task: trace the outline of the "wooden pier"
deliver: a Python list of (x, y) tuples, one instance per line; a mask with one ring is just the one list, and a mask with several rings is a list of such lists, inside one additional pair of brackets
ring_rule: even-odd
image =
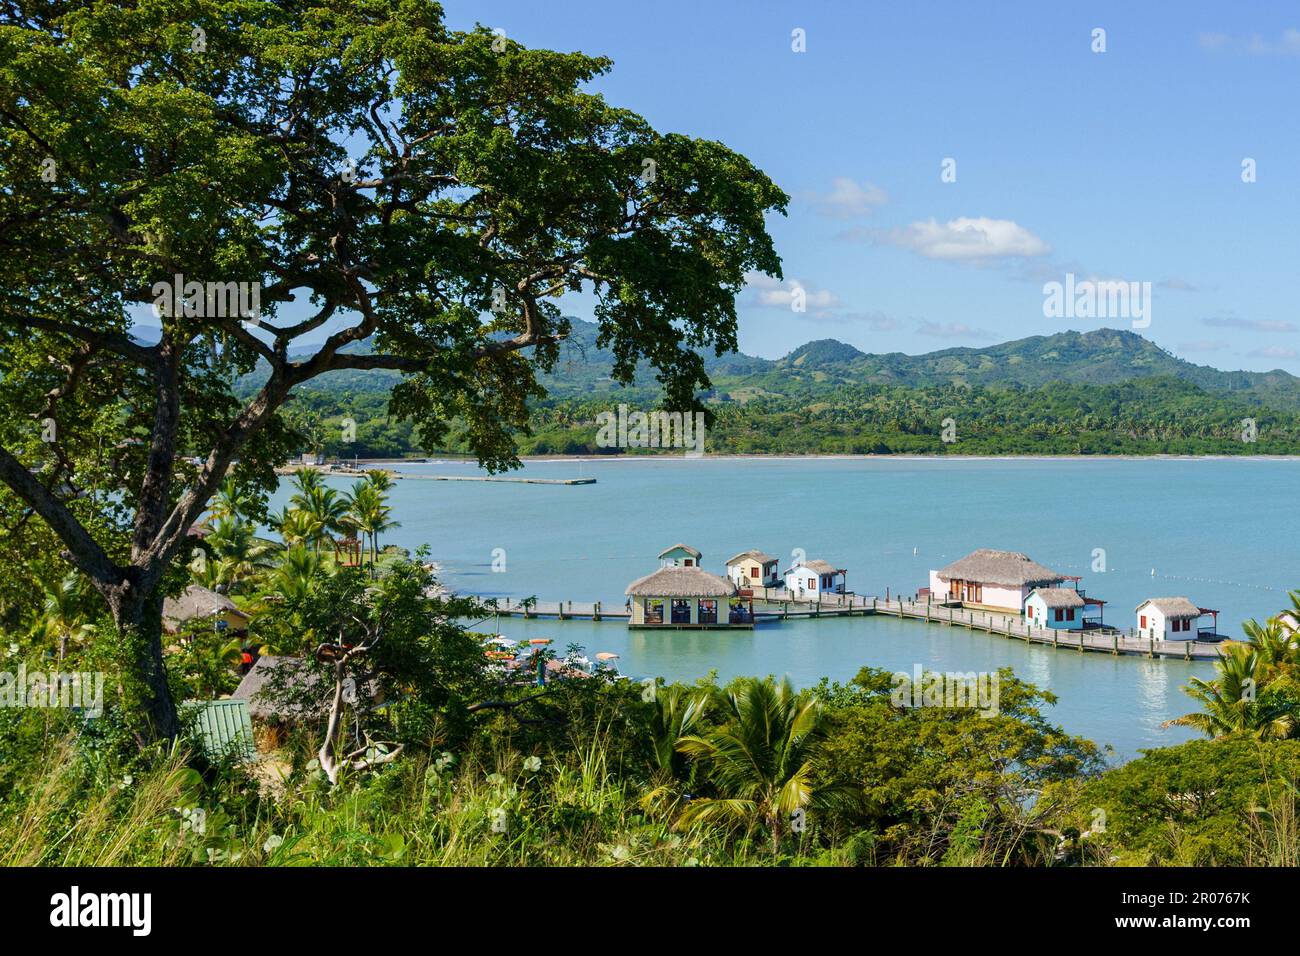
[(1138, 637), (1122, 633), (1115, 629), (1100, 629), (1083, 631), (1067, 631), (1036, 627), (1013, 615), (969, 610), (916, 601), (872, 599), (875, 603), (872, 613), (943, 625), (963, 627), (1030, 643), (1051, 646), (1057, 649), (1155, 658), (1193, 660), (1213, 660), (1219, 657), (1218, 644), (1193, 641), (1169, 641)]
[(467, 481), (490, 482), (519, 483), (549, 485), (588, 485), (597, 483), (597, 479), (593, 477), (561, 478), (511, 477), (487, 476), (450, 476), (446, 475), (430, 476), (394, 473), (394, 477), (401, 479), (420, 479), (442, 481)]
[[(791, 619), (828, 618), (882, 615), (937, 625), (952, 626), (1077, 653), (1101, 653), (1157, 659), (1212, 660), (1219, 658), (1218, 644), (1193, 641), (1168, 641), (1138, 637), (1112, 629), (1073, 631), (1034, 627), (1015, 615), (976, 611), (913, 600), (887, 599), (858, 595), (827, 595), (820, 600), (791, 596), (777, 589), (755, 589), (755, 624)], [(630, 616), (625, 604), (594, 602), (497, 599), (495, 609), (488, 599), (481, 599), (486, 609), (504, 617), (520, 615), (526, 618), (579, 619), (628, 623)]]
[(293, 476), (300, 467), (318, 471), (326, 477), (365, 477), (372, 471), (386, 471), (389, 476), (396, 480), (422, 480), (517, 483), (547, 485), (589, 485), (597, 483), (597, 479), (593, 477), (559, 478), (543, 478), (518, 476), (448, 475), (430, 475), (414, 474), (387, 469), (354, 467), (343, 465), (326, 466), (314, 465), (276, 467), (275, 474), (279, 476)]

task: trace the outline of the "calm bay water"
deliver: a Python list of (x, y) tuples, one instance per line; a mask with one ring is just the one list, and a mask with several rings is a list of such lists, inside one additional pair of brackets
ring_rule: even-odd
[[(848, 569), (848, 587), (862, 594), (911, 593), (927, 583), (927, 573), (981, 546), (1021, 551), (1056, 570), (1081, 575), (1087, 592), (1107, 600), (1106, 621), (1129, 628), (1136, 605), (1147, 596), (1185, 595), (1201, 606), (1220, 608), (1220, 631), (1238, 635), (1244, 618), (1269, 616), (1287, 604), (1286, 589), (1300, 587), (1296, 493), (1300, 485), (1300, 461), (1241, 459), (1070, 460), (876, 459), (674, 459), (530, 461), (520, 474), (535, 477), (597, 477), (596, 485), (560, 486), (473, 482), (398, 481), (389, 496), (400, 526), (384, 539), (410, 548), (427, 543), (448, 587), (463, 593), (623, 604), (626, 583), (657, 568), (656, 553), (679, 540), (703, 550), (705, 568), (720, 573), (731, 554), (754, 547), (787, 559), (796, 547)], [(1053, 651), (959, 629), (872, 618), (785, 622), (746, 633), (629, 631), (619, 623), (505, 620), (499, 629), (510, 638), (553, 637), (559, 649), (570, 643), (620, 654), (624, 674), (691, 680), (715, 669), (722, 680), (740, 674), (787, 674), (799, 685), (850, 678), (864, 665), (909, 672), (915, 662), (940, 670), (986, 670), (1003, 666), (1059, 696), (1048, 716), (1068, 730), (1114, 747), (1117, 759), (1190, 738), (1188, 731), (1159, 729), (1162, 721), (1195, 708), (1179, 689), (1192, 674), (1208, 675), (1211, 665)], [(471, 463), (436, 462), (401, 466), (409, 474), (478, 474)], [(1093, 573), (1094, 549), (1104, 550), (1106, 572)], [(505, 571), (492, 571), (494, 548), (504, 551)], [(271, 502), (277, 509), (290, 493), (283, 485)], [(352, 479), (330, 479), (344, 489)]]

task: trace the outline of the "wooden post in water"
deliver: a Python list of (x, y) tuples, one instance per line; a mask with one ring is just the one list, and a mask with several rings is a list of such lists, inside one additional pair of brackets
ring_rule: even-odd
[(788, 619), (788, 612), (789, 602), (785, 601), (783, 603), (782, 620)]
[(1149, 639), (1149, 649), (1148, 658), (1154, 658), (1154, 636)]
[(1118, 656), (1119, 654), (1118, 640), (1119, 634), (1117, 630), (1113, 634), (1113, 649), (1112, 651), (1113, 655)]
[[(566, 619), (564, 608), (564, 602), (560, 601), (558, 604), (558, 619), (562, 621)], [(571, 607), (571, 601), (570, 604)]]
[(601, 619), (600, 609), (601, 605), (599, 601), (596, 601), (593, 606), (593, 621), (600, 621)]
[(1184, 656), (1185, 660), (1190, 661), (1191, 657), (1190, 651), (1191, 641), (1185, 641), (1185, 652)]

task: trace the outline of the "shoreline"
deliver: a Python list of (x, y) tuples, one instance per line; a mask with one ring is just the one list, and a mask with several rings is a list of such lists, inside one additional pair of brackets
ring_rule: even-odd
[[(559, 462), (650, 462), (679, 461), (683, 462), (767, 460), (782, 461), (946, 461), (1115, 461), (1254, 461), (1259, 462), (1300, 461), (1300, 455), (1189, 455), (1167, 454), (1145, 455), (1057, 455), (1035, 454), (1016, 455), (910, 454), (842, 454), (838, 453), (800, 454), (706, 454), (697, 458), (678, 454), (642, 455), (524, 455), (518, 457), (522, 463)], [(352, 459), (360, 466), (386, 464), (478, 464), (472, 456), (439, 455), (395, 458)]]

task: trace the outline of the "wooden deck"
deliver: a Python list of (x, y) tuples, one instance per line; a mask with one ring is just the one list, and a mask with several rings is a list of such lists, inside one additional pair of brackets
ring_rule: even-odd
[[(763, 624), (782, 620), (884, 615), (931, 624), (965, 628), (1020, 641), (1083, 653), (1101, 653), (1164, 659), (1213, 660), (1219, 656), (1218, 644), (1193, 641), (1167, 641), (1137, 637), (1117, 631), (1062, 631), (1031, 626), (1018, 616), (950, 607), (923, 602), (856, 595), (828, 595), (819, 600), (791, 596), (775, 589), (755, 589), (755, 624)], [(625, 605), (574, 601), (533, 601), (527, 608), (519, 599), (498, 599), (497, 614), (504, 617), (519, 615), (527, 618), (580, 619), (628, 624), (630, 616)], [(651, 625), (646, 630), (673, 629), (673, 625)], [(710, 629), (727, 630), (732, 626), (720, 625)]]

